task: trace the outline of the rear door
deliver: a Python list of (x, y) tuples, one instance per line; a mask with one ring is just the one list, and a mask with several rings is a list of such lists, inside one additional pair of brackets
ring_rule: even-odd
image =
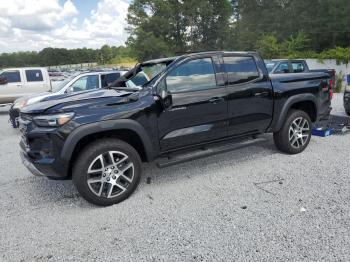
[(20, 70), (5, 70), (0, 76), (6, 78), (7, 82), (7, 84), (0, 85), (0, 104), (11, 103), (17, 98), (23, 95), (23, 85), (22, 81), (23, 77), (22, 78)]
[(159, 116), (158, 123), (161, 150), (166, 151), (213, 140), (227, 136), (227, 108), (226, 91), (223, 81), (220, 81), (220, 75), (216, 73), (219, 66), (219, 61), (217, 57), (206, 56), (191, 59), (184, 61), (174, 69), (170, 71), (160, 84), (162, 88), (166, 89), (172, 93), (173, 105), (171, 109), (162, 111)]
[(46, 82), (44, 78), (43, 73), (41, 69), (25, 69), (24, 72), (25, 78), (23, 91), (26, 95), (31, 94), (39, 93), (44, 91), (48, 91), (50, 89), (46, 87)]
[(224, 55), (223, 60), (224, 66), (227, 73), (226, 81), (228, 96), (228, 135), (232, 136), (260, 132), (264, 132), (269, 126), (271, 122), (273, 113), (273, 92), (271, 83), (267, 75), (267, 73), (260, 69), (264, 62), (260, 62), (260, 67), (258, 67), (254, 56), (244, 55)]

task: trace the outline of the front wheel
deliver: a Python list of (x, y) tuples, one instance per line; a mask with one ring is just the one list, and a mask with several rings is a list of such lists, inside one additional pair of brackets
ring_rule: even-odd
[(78, 191), (88, 202), (102, 206), (109, 206), (121, 202), (130, 196), (138, 186), (140, 180), (142, 168), (141, 167), (141, 160), (136, 150), (128, 144), (120, 140), (112, 139), (103, 139), (94, 142), (86, 147), (76, 161), (73, 170), (73, 181)]
[(278, 132), (274, 133), (274, 141), (277, 148), (283, 152), (290, 154), (296, 154), (300, 153), (305, 150), (309, 143), (311, 139), (311, 130), (312, 124), (311, 120), (309, 116), (306, 112), (298, 110), (293, 110), (289, 112), (285, 122), (282, 127)]

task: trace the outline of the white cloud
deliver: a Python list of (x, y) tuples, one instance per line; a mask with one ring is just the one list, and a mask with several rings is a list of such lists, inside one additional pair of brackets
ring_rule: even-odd
[(126, 25), (126, 17), (129, 4), (127, 0), (99, 0), (96, 10), (91, 10), (90, 16), (85, 18), (81, 24), (79, 24), (79, 11), (71, 0), (65, 1), (62, 5), (56, 0), (12, 0), (10, 5), (3, 0), (0, 0), (0, 12), (2, 15), (0, 18), (0, 53), (5, 52), (23, 50), (40, 50), (46, 47), (63, 47), (67, 48), (86, 47), (99, 47), (104, 44), (116, 45), (120, 45), (124, 43), (126, 39), (126, 33), (124, 29)]

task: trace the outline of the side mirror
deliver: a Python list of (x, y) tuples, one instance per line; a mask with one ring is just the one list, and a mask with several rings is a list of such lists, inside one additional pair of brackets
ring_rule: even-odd
[(172, 95), (170, 91), (167, 91), (163, 89), (160, 94), (160, 99), (161, 103), (165, 110), (166, 109), (171, 109), (173, 103), (172, 102)]
[(0, 77), (0, 85), (4, 85), (8, 83), (7, 79), (4, 77)]

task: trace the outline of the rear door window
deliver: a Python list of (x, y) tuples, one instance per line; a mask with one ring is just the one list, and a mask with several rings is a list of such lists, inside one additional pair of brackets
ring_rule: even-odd
[(223, 56), (226, 71), (228, 76), (228, 80), (227, 81), (229, 85), (240, 84), (249, 82), (259, 78), (259, 74), (254, 58), (249, 56), (245, 57), (237, 56), (225, 56), (224, 58)]
[(13, 70), (15, 71), (7, 71), (3, 72), (1, 76), (5, 77), (8, 83), (14, 83), (21, 82), (21, 78), (20, 73), (18, 70)]
[(301, 73), (305, 71), (305, 70), (304, 66), (302, 62), (292, 62), (292, 68), (294, 73)]
[(27, 82), (38, 82), (43, 81), (43, 76), (41, 70), (25, 70), (25, 71)]
[(275, 72), (275, 73), (280, 74), (286, 73), (290, 73), (289, 66), (290, 65), (286, 62), (284, 62), (280, 64), (277, 68)]

